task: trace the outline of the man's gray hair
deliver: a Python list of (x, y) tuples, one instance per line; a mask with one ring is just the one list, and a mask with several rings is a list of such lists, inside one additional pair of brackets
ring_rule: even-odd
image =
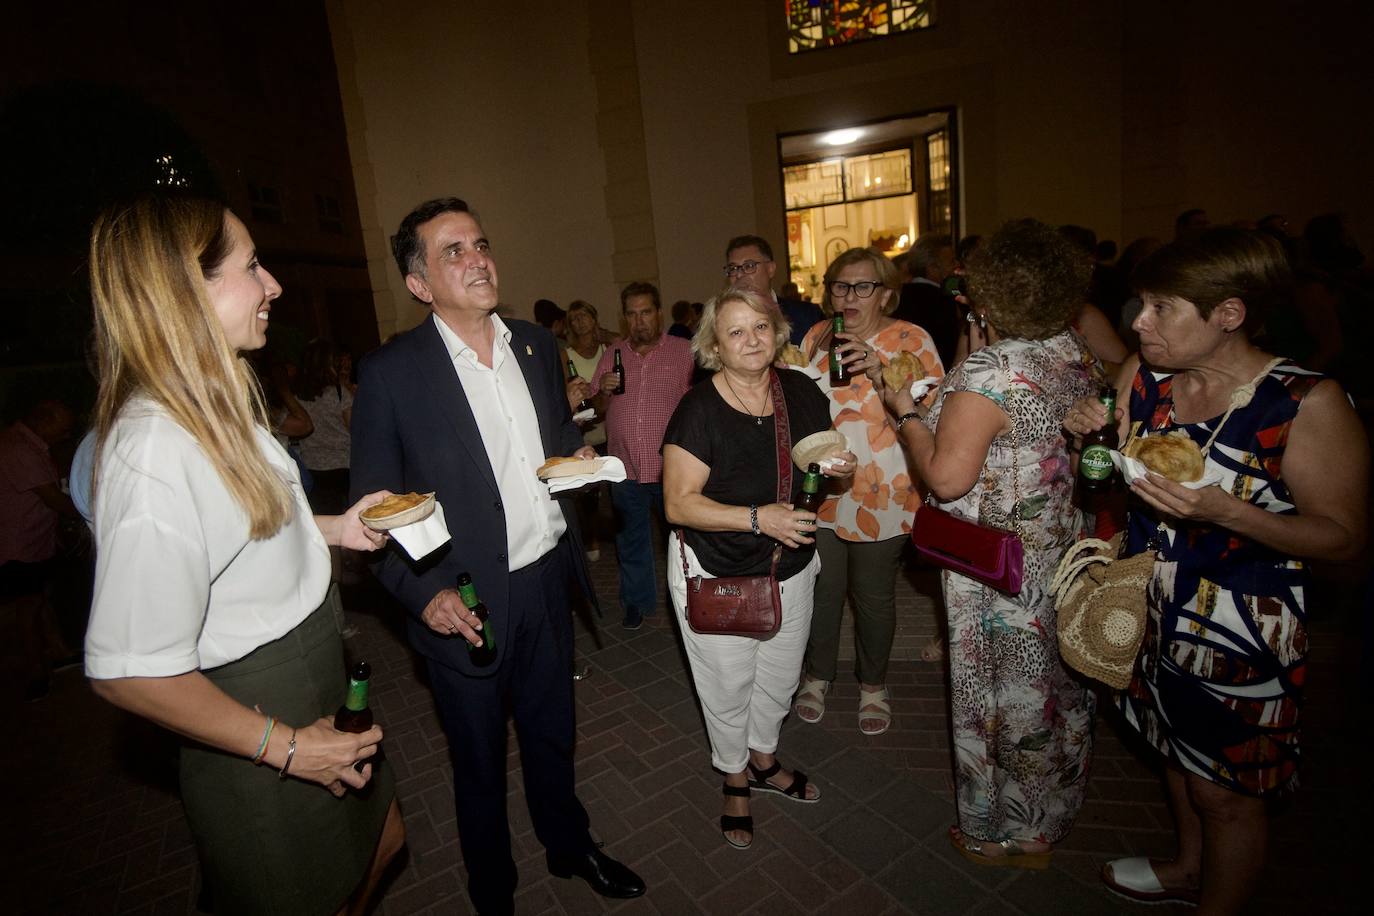
[(949, 234), (939, 233), (929, 233), (919, 237), (907, 254), (906, 265), (908, 273), (914, 278), (925, 278), (930, 268), (939, 263), (939, 253), (943, 248), (953, 248), (953, 240)]

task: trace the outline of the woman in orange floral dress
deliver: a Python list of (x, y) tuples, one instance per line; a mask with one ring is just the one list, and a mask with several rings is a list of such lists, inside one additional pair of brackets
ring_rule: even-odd
[(826, 695), (836, 675), (840, 623), (847, 594), (855, 607), (857, 652), (856, 673), (860, 683), (859, 727), (866, 736), (886, 732), (892, 718), (885, 679), (896, 624), (895, 581), (905, 540), (922, 498), (883, 402), (866, 373), (876, 372), (904, 350), (918, 356), (926, 374), (940, 379), (945, 373), (930, 335), (917, 325), (888, 317), (897, 303), (900, 284), (896, 268), (878, 250), (857, 248), (844, 252), (827, 269), (823, 304), (828, 314), (843, 311), (846, 332), (840, 336), (843, 359), (852, 374), (850, 384), (832, 389), (827, 369), (831, 330), (828, 320), (809, 329), (802, 346), (812, 366), (822, 371), (818, 384), (829, 399), (833, 428), (845, 434), (858, 465), (849, 488), (830, 492), (818, 513), (817, 548), (823, 564), (816, 585), (812, 627), (805, 658), (804, 675), (795, 703), (797, 714), (806, 722), (818, 722), (824, 713)]

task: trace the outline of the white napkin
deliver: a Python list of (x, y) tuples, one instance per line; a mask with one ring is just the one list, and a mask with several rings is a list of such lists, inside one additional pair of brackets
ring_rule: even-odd
[[(824, 471), (832, 469), (843, 462), (838, 456), (831, 456), (818, 462), (820, 469)], [(844, 444), (841, 451), (849, 451), (849, 446), (847, 436), (845, 436)]]
[(789, 364), (786, 367), (802, 373), (813, 380), (820, 380), (822, 377), (822, 372), (810, 365), (800, 366)]
[[(1128, 486), (1137, 479), (1143, 478), (1149, 473), (1149, 469), (1142, 462), (1132, 457), (1128, 457), (1116, 450), (1111, 450), (1111, 456), (1114, 464), (1122, 474), (1125, 481)], [(1203, 477), (1197, 481), (1183, 482), (1179, 485), (1189, 489), (1200, 489), (1221, 483), (1222, 479), (1221, 471), (1208, 462), (1204, 467)]]
[(628, 477), (622, 460), (612, 455), (598, 460), (602, 462), (600, 470), (595, 473), (553, 478), (546, 481), (551, 495), (584, 486), (590, 483), (603, 481), (612, 482), (622, 482)]
[(418, 560), (429, 554), (450, 540), (451, 536), (446, 524), (442, 505), (436, 501), (433, 513), (424, 520), (398, 528), (392, 529), (388, 532), (414, 560)]
[(911, 396), (915, 401), (920, 402), (937, 383), (936, 379), (929, 377), (913, 381), (911, 388)]
[(586, 408), (588, 409), (573, 414), (572, 419), (575, 422), (579, 422), (588, 421), (592, 419), (596, 416), (596, 412), (594, 408)]

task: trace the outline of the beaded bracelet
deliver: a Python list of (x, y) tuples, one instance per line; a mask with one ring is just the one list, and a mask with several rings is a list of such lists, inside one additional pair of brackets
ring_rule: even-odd
[(754, 535), (761, 535), (761, 530), (758, 521), (758, 506), (755, 504), (750, 504), (750, 518), (751, 530)]
[(260, 765), (266, 752), (270, 740), (270, 736), (277, 721), (275, 717), (269, 716), (260, 745), (252, 760), (253, 765)]
[(293, 728), (291, 736), (289, 741), (287, 755), (283, 766), (279, 772), (279, 778), (283, 780), (287, 777), (289, 768), (292, 762), (297, 746), (296, 740), (297, 736), (297, 730)]
[(898, 418), (895, 428), (896, 431), (900, 431), (907, 422), (913, 419), (918, 419), (921, 415), (915, 411), (911, 411)]

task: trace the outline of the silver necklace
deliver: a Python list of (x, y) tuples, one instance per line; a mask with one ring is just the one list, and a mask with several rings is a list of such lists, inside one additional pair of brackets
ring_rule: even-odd
[[(726, 381), (728, 387), (737, 399), (750, 415), (754, 417), (757, 426), (761, 426), (764, 414), (755, 414), (749, 406), (733, 387), (727, 374), (721, 372)], [(766, 410), (767, 402), (766, 398), (762, 410)]]

